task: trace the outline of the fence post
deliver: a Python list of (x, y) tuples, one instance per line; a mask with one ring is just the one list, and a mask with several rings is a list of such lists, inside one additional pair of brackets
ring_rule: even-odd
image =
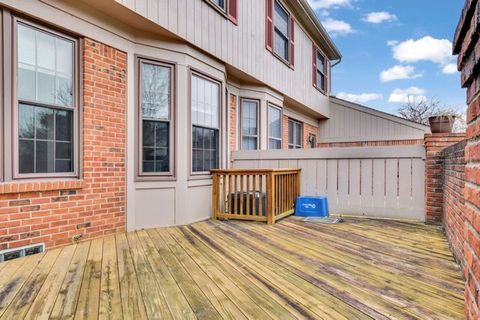
[(214, 172), (212, 175), (212, 217), (213, 221), (218, 219), (218, 213), (217, 215), (218, 207), (218, 203), (219, 187), (220, 189), (219, 182), (219, 178), (218, 173)]
[(274, 192), (276, 187), (274, 183), (274, 172), (272, 171), (267, 173), (266, 190), (267, 196), (266, 194), (267, 202), (266, 206), (267, 214), (267, 222), (269, 225), (273, 225), (274, 221), (274, 210), (275, 196), (275, 192)]

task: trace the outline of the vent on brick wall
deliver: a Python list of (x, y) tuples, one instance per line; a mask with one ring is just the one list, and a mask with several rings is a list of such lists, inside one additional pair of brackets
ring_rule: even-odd
[(6, 261), (12, 260), (18, 258), (27, 256), (39, 253), (44, 252), (45, 248), (45, 246), (42, 242), (42, 244), (36, 244), (28, 246), (18, 248), (8, 249), (0, 251), (0, 263)]

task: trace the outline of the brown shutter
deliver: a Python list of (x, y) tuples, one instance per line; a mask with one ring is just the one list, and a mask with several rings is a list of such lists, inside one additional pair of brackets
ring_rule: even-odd
[(314, 87), (317, 87), (317, 65), (316, 63), (317, 49), (314, 43), (312, 43), (312, 83)]
[(265, 0), (266, 8), (265, 7), (266, 21), (265, 32), (266, 46), (267, 50), (272, 51), (273, 51), (273, 0)]
[(292, 16), (290, 16), (290, 64), (293, 68), (294, 67), (295, 61), (295, 18)]
[(228, 0), (228, 17), (233, 23), (237, 24), (238, 12), (238, 0)]

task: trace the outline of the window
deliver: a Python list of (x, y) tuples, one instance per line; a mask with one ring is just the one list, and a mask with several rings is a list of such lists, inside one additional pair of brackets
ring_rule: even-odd
[(14, 168), (14, 177), (74, 176), (77, 172), (78, 164), (78, 146), (77, 129), (78, 110), (76, 82), (77, 72), (75, 61), (77, 54), (77, 41), (64, 35), (15, 19), (15, 35), (16, 57), (15, 55), (16, 95), (13, 113), (15, 133), (14, 146), (15, 157)]
[(221, 88), (220, 84), (194, 72), (191, 77), (191, 110), (192, 132), (192, 173), (206, 173), (219, 167), (219, 142), (220, 120)]
[(210, 4), (221, 13), (230, 20), (234, 23), (237, 24), (238, 3), (236, 2), (239, 0), (205, 0), (206, 2)]
[(268, 111), (268, 123), (269, 149), (282, 149), (282, 113), (281, 109), (275, 106), (269, 104)]
[(326, 59), (323, 55), (314, 44), (313, 47), (313, 85), (324, 92), (327, 92), (328, 81), (327, 77), (328, 63)]
[(258, 142), (259, 131), (258, 127), (259, 121), (259, 103), (257, 100), (245, 99), (241, 99), (241, 148), (245, 150), (254, 150), (258, 149)]
[(279, 0), (266, 0), (266, 37), (265, 35), (266, 43), (266, 48), (282, 60), (292, 67), (294, 66), (295, 40), (294, 42), (295, 35), (294, 31), (295, 21)]
[(308, 142), (311, 149), (312, 148), (316, 148), (317, 146), (316, 135), (314, 134), (309, 134)]
[(139, 132), (140, 150), (141, 158), (139, 172), (139, 176), (152, 176), (173, 175), (173, 128), (172, 115), (173, 111), (172, 104), (173, 66), (149, 60), (139, 59), (139, 109), (140, 115)]
[(274, 52), (282, 58), (287, 61), (289, 61), (289, 16), (286, 10), (282, 7), (278, 1), (275, 1), (274, 6), (274, 10), (275, 14), (274, 19)]
[(303, 147), (302, 144), (302, 125), (301, 123), (291, 119), (289, 119), (288, 122), (288, 148), (291, 149), (299, 149)]

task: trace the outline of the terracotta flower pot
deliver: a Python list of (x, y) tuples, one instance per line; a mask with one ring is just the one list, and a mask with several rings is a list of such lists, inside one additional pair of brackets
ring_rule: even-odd
[(432, 133), (451, 133), (453, 129), (453, 127), (455, 120), (455, 116), (451, 116), (443, 115), (441, 116), (434, 116), (429, 118), (430, 127)]

